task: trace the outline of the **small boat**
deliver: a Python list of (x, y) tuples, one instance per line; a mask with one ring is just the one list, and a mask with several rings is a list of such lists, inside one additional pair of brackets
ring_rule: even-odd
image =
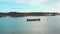
[(40, 21), (40, 19), (27, 19), (27, 21)]

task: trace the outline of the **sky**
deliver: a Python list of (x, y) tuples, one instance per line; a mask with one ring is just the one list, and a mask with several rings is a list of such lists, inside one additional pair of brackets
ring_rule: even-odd
[(0, 12), (60, 12), (60, 0), (0, 0)]

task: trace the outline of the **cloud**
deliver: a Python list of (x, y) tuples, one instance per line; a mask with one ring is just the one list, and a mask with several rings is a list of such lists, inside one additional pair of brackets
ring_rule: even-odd
[(8, 2), (19, 3), (29, 4), (39, 6), (43, 5), (41, 6), (45, 7), (53, 7), (60, 8), (60, 1), (59, 3), (60, 0), (0, 0), (1, 1)]
[(48, 0), (0, 0), (0, 1), (9, 2), (17, 3), (21, 3), (33, 5), (42, 7), (47, 8), (47, 6), (41, 5), (43, 3), (47, 1)]
[(25, 1), (23, 0), (0, 0), (0, 1), (7, 2), (19, 3), (25, 3)]
[(55, 2), (57, 3), (54, 3), (51, 5), (57, 8), (60, 8), (60, 2)]
[(46, 2), (46, 0), (29, 0), (29, 3), (32, 4), (40, 4)]
[[(60, 11), (59, 7), (60, 9), (60, 2), (56, 1), (58, 2), (56, 2), (52, 0), (48, 1), (50, 0), (46, 1), (48, 0), (0, 0), (0, 1), (9, 2), (17, 3), (18, 5), (18, 3), (29, 4), (34, 6), (38, 6), (39, 7), (38, 10), (36, 8), (33, 8), (37, 10), (33, 10), (35, 12), (39, 12), (39, 11), (43, 12), (41, 11), (46, 12), (59, 12)], [(23, 10), (23, 11), (24, 12), (26, 9)], [(18, 11), (20, 10), (15, 9)], [(33, 11), (31, 10), (33, 9), (28, 9), (30, 10)], [(51, 1), (52, 1), (52, 2), (51, 3)], [(26, 7), (26, 6), (25, 5), (25, 7)], [(51, 6), (52, 6), (52, 7), (51, 8)], [(30, 12), (30, 11), (29, 10), (29, 12)]]
[(49, 7), (52, 7), (58, 9), (56, 8), (60, 8), (60, 0), (48, 0), (43, 4)]
[(36, 4), (40, 4), (46, 1), (47, 0), (0, 0), (0, 1), (11, 2), (19, 3), (23, 3), (34, 4), (32, 5)]
[(44, 7), (46, 8), (47, 6), (41, 4), (44, 3), (48, 0), (0, 0), (1, 1), (8, 2), (19, 3), (29, 4), (32, 5)]

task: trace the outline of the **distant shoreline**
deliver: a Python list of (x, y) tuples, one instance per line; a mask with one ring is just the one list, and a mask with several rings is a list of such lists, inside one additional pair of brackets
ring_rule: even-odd
[(43, 12), (36, 12), (24, 13), (12, 12), (8, 12), (10, 13), (0, 13), (0, 17), (4, 17), (8, 16), (13, 17), (19, 17), (30, 16), (55, 16), (60, 15), (60, 13), (55, 13), (45, 12), (47, 13)]

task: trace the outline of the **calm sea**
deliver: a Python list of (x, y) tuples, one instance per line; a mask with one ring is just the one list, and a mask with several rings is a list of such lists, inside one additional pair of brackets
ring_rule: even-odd
[[(0, 34), (60, 34), (60, 16), (29, 16), (25, 17), (1, 17), (0, 20)], [(39, 18), (42, 20), (38, 21), (27, 21), (27, 19), (31, 19), (29, 18), (33, 19), (37, 18), (35, 19)]]

